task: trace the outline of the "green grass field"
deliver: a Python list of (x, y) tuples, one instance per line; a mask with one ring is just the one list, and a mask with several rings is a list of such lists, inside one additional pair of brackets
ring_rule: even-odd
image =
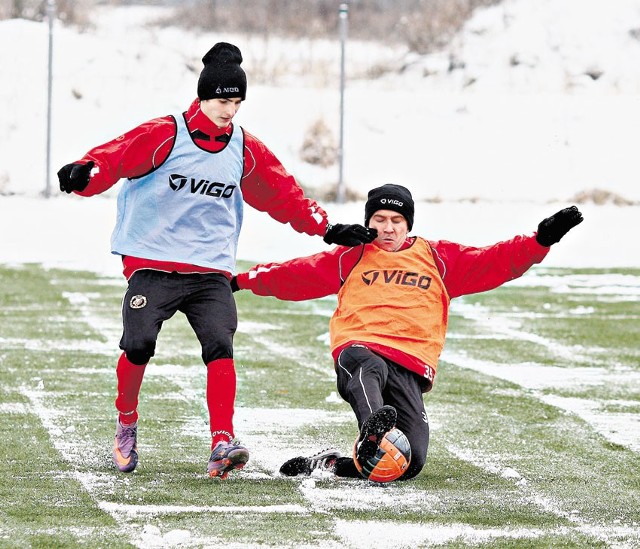
[(115, 368), (124, 280), (27, 265), (0, 267), (0, 502), (0, 547), (394, 547), (489, 547), (493, 548), (604, 547), (640, 547), (640, 270), (600, 270), (534, 269), (520, 281), (494, 291), (454, 301), (447, 344), (433, 391), (425, 396), (432, 432), (427, 466), (414, 481), (380, 486), (361, 481), (316, 477), (292, 480), (278, 476), (277, 469), (285, 459), (333, 445), (348, 453), (357, 431), (349, 406), (335, 397), (334, 375), (326, 341), (333, 299), (291, 303), (237, 293), (240, 322), (236, 343), (238, 382), (236, 433), (252, 452), (249, 464), (222, 482), (205, 476), (209, 445), (204, 390), (205, 374), (195, 337), (181, 315), (166, 323), (160, 335), (157, 357), (147, 371), (140, 401), (139, 466), (133, 475), (119, 474), (110, 462), (114, 425)]

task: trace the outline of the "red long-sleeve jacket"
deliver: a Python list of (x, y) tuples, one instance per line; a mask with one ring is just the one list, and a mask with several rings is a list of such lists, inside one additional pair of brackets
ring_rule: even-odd
[[(428, 241), (449, 299), (490, 290), (521, 276), (533, 265), (542, 261), (549, 251), (548, 247), (541, 246), (533, 236), (517, 236), (509, 240), (485, 247), (473, 247), (447, 241)], [(296, 301), (318, 298), (338, 293), (342, 285), (360, 259), (365, 245), (352, 248), (338, 246), (328, 251), (280, 263), (256, 265), (247, 272), (236, 275), (238, 287), (263, 296), (273, 296), (280, 299)], [(425, 365), (415, 358), (388, 346), (366, 343), (370, 348), (424, 377), (429, 381), (426, 390), (430, 389), (435, 371), (434, 365)], [(334, 360), (346, 345), (333, 350)], [(389, 253), (390, 268), (392, 268), (393, 253)], [(414, 239), (409, 238), (404, 247), (410, 246)]]
[[(292, 175), (288, 173), (277, 158), (261, 141), (245, 130), (244, 169), (241, 187), (245, 202), (259, 211), (265, 212), (280, 223), (289, 223), (296, 231), (312, 235), (325, 235), (327, 223), (327, 214), (315, 201), (304, 196), (304, 192)], [(85, 163), (92, 160), (95, 164), (89, 184), (79, 195), (90, 196), (102, 193), (114, 185), (122, 178), (137, 178), (154, 170), (164, 162), (173, 148), (176, 132), (176, 127), (171, 115), (147, 121), (116, 138), (87, 152), (78, 162)], [(232, 128), (218, 129), (200, 109), (200, 102), (197, 98), (191, 104), (185, 115), (189, 131), (196, 145), (208, 151), (218, 151), (225, 146)], [(124, 262), (124, 271), (127, 278), (136, 270), (144, 268), (183, 272), (205, 272), (211, 270), (186, 264), (153, 261), (142, 258), (125, 257)]]

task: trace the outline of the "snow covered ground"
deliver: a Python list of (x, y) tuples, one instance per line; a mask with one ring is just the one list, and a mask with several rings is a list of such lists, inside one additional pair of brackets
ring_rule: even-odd
[[(484, 244), (534, 230), (541, 219), (570, 203), (577, 193), (597, 188), (640, 202), (635, 150), (640, 119), (640, 39), (640, 0), (617, 0), (614, 10), (605, 0), (509, 0), (478, 13), (446, 52), (420, 57), (400, 49), (348, 43), (345, 136), (345, 183), (363, 197), (369, 188), (391, 181), (409, 186), (417, 200), (437, 198), (439, 203), (419, 202), (414, 233), (472, 244)], [(55, 171), (91, 148), (152, 117), (185, 109), (194, 97), (201, 55), (217, 40), (232, 40), (242, 48), (249, 80), (248, 97), (235, 120), (262, 139), (305, 186), (323, 188), (337, 183), (337, 166), (323, 169), (303, 163), (298, 152), (310, 124), (322, 117), (339, 136), (338, 42), (296, 43), (220, 33), (199, 34), (143, 26), (144, 21), (159, 15), (157, 8), (123, 7), (97, 11), (96, 28), (83, 33), (55, 24), (51, 188), (55, 199), (42, 200), (46, 171), (47, 25), (19, 20), (0, 21), (0, 137), (0, 226), (3, 235), (0, 262), (40, 261), (117, 273), (119, 263), (108, 255), (108, 238), (114, 219), (116, 188), (104, 197), (82, 200), (58, 194)], [(585, 222), (546, 260), (548, 265), (588, 266), (627, 266), (640, 264), (640, 246), (636, 237), (640, 206), (615, 207), (584, 204)], [(320, 240), (301, 236), (248, 208), (239, 258), (266, 261), (323, 249)], [(325, 205), (333, 221), (360, 221), (363, 204)], [(359, 78), (374, 66), (406, 69), (371, 80)], [(447, 70), (450, 57), (462, 68)]]

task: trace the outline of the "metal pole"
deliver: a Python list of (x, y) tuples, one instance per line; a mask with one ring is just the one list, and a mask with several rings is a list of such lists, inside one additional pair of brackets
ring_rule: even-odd
[(341, 3), (339, 10), (340, 33), (341, 47), (341, 60), (340, 83), (340, 120), (339, 149), (338, 153), (339, 159), (339, 176), (336, 199), (338, 203), (343, 203), (345, 198), (345, 193), (343, 177), (344, 159), (344, 101), (345, 79), (345, 47), (348, 29), (348, 3)]
[(51, 166), (51, 137), (52, 115), (52, 90), (53, 56), (53, 22), (55, 15), (55, 0), (47, 0), (48, 36), (48, 67), (47, 100), (47, 123), (46, 146), (46, 181), (44, 195), (47, 199), (51, 194), (50, 168)]

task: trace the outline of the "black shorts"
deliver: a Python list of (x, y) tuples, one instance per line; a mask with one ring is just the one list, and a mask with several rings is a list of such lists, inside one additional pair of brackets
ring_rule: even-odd
[(229, 281), (224, 275), (218, 273), (196, 274), (183, 274), (149, 270), (141, 270), (134, 273), (129, 280), (129, 285), (122, 304), (123, 332), (119, 347), (126, 352), (128, 359), (137, 364), (146, 363), (155, 353), (156, 342), (163, 323), (179, 311), (185, 314), (202, 347), (202, 358), (205, 364), (220, 358), (233, 358), (233, 337), (237, 328), (237, 311)]

